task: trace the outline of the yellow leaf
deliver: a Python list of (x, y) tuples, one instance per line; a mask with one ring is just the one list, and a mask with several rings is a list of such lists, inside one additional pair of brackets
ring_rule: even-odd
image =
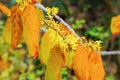
[(42, 10), (38, 8), (37, 7), (38, 16), (40, 23), (44, 20), (44, 15), (43, 10)]
[(39, 21), (38, 16), (37, 10), (35, 6), (31, 4), (28, 4), (24, 11), (22, 16), (23, 28), (23, 36), (24, 38), (28, 48), (29, 54), (33, 56), (33, 58), (37, 58), (37, 57), (39, 53), (39, 38), (40, 34), (39, 36), (40, 32), (40, 25), (41, 25)]
[(113, 38), (117, 36), (119, 33), (120, 35), (120, 15), (119, 15), (112, 17), (110, 28), (113, 36), (112, 35)]
[(57, 44), (52, 50), (51, 48), (51, 53), (46, 69), (45, 76), (45, 80), (60, 80), (60, 73), (62, 68), (63, 60), (63, 54), (59, 47), (57, 47)]
[(95, 52), (94, 50), (90, 51), (89, 50), (88, 48), (90, 47), (83, 47), (83, 45), (79, 44), (74, 57), (73, 58), (73, 62), (72, 66), (73, 64), (73, 69), (75, 73), (76, 77), (77, 75), (78, 80), (97, 80), (95, 79), (100, 80), (104, 80), (104, 76), (105, 74), (103, 66), (102, 61), (100, 54)]
[(22, 37), (23, 27), (21, 17), (22, 14), (21, 9), (20, 11), (17, 5), (14, 5), (11, 9), (11, 13), (12, 27), (12, 44), (11, 42), (12, 48), (15, 48), (19, 43)]
[(50, 52), (51, 50), (55, 45), (56, 44), (52, 42), (49, 36), (50, 33), (48, 29), (48, 32), (47, 32), (43, 35), (42, 40), (40, 47), (40, 59), (42, 63), (47, 64), (50, 56), (51, 55)]
[(1, 3), (0, 4), (0, 9), (5, 15), (10, 16), (11, 16), (11, 12), (10, 9), (9, 9)]
[(12, 29), (11, 22), (11, 18), (8, 18), (6, 21), (6, 25), (4, 29), (3, 37), (6, 43), (11, 44), (11, 27)]

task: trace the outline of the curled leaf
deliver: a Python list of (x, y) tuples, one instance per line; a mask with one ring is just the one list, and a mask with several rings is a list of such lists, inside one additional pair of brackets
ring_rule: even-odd
[(19, 43), (22, 37), (23, 27), (21, 17), (22, 13), (20, 9), (19, 9), (17, 5), (14, 5), (11, 9), (11, 13), (12, 27), (12, 44), (11, 44), (13, 49), (14, 48), (19, 44)]
[(40, 28), (40, 23), (38, 17), (38, 13), (36, 7), (35, 8), (32, 4), (28, 4), (24, 11), (22, 16), (23, 28), (23, 36), (27, 45), (29, 53), (34, 57), (32, 58), (37, 58), (37, 57), (39, 53), (39, 38), (40, 34), (39, 36)]

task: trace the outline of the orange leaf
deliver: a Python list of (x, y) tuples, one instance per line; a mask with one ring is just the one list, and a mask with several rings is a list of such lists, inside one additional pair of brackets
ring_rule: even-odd
[(89, 55), (88, 59), (89, 61), (89, 66), (90, 72), (89, 70), (90, 74), (90, 80), (97, 80), (95, 79), (100, 80), (104, 80), (104, 76), (105, 74), (102, 62), (101, 56), (98, 52), (97, 54), (94, 50), (90, 52)]
[(37, 58), (39, 51), (39, 38), (40, 34), (39, 36), (40, 30), (40, 22), (39, 22), (37, 10), (35, 6), (31, 4), (28, 4), (25, 9), (22, 16), (23, 28), (23, 36), (26, 42), (28, 49), (29, 53), (34, 57), (32, 58)]
[(11, 22), (11, 18), (8, 18), (6, 21), (6, 27), (4, 29), (3, 37), (6, 43), (7, 42), (9, 44), (11, 44), (11, 27), (12, 29)]
[(1, 59), (1, 56), (0, 59), (0, 70), (4, 69), (10, 66), (11, 64), (11, 62), (9, 61), (5, 62), (5, 61)]
[(89, 72), (88, 59), (88, 52), (87, 48), (84, 47), (80, 44), (79, 44), (75, 54), (73, 58), (73, 62), (72, 66), (73, 64), (73, 69), (75, 73), (76, 77), (77, 75), (78, 80), (89, 80), (89, 76), (90, 76)]
[(112, 18), (110, 28), (113, 35), (112, 34), (112, 39), (114, 39), (119, 33), (120, 35), (120, 15), (119, 15), (117, 16), (116, 16)]
[(45, 80), (60, 80), (60, 73), (62, 68), (63, 60), (63, 54), (59, 47), (55, 46), (52, 50), (51, 48), (51, 53), (47, 66), (45, 76)]
[(22, 14), (21, 9), (20, 11), (17, 5), (15, 5), (11, 8), (11, 12), (12, 26), (12, 44), (11, 44), (13, 49), (14, 48), (19, 44), (19, 43), (22, 37), (23, 28), (22, 24), (21, 15)]
[(10, 16), (11, 16), (11, 12), (10, 9), (9, 9), (1, 3), (0, 4), (0, 9), (5, 15)]
[(99, 80), (103, 80), (104, 78), (105, 72), (104, 71), (102, 62), (100, 54), (95, 52), (96, 51), (91, 51), (91, 53), (87, 47), (83, 47), (83, 45), (79, 44), (74, 57), (73, 58), (73, 69), (75, 73), (75, 74), (79, 80), (97, 80), (95, 79)]

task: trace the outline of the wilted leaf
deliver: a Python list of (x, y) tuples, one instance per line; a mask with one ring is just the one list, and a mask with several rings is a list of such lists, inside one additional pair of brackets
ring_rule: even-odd
[(110, 27), (112, 34), (112, 39), (114, 39), (119, 33), (120, 35), (120, 15), (116, 16), (112, 18)]
[(87, 47), (83, 47), (83, 45), (79, 44), (79, 45), (74, 57), (73, 58), (73, 69), (75, 73), (75, 74), (79, 80), (97, 80), (95, 79), (99, 80), (103, 80), (104, 78), (105, 72), (104, 71), (102, 62), (100, 54), (95, 52), (96, 51), (91, 51), (91, 53)]
[(20, 9), (19, 9), (17, 5), (14, 5), (11, 9), (11, 13), (12, 27), (12, 45), (11, 43), (12, 48), (15, 48), (19, 43), (22, 37), (23, 27), (21, 17), (22, 13)]
[(7, 42), (9, 44), (11, 44), (11, 27), (12, 29), (11, 22), (11, 18), (8, 18), (6, 21), (6, 27), (4, 29), (3, 37), (6, 43)]
[(47, 66), (45, 76), (45, 80), (60, 80), (60, 72), (62, 68), (63, 60), (63, 54), (59, 47), (55, 46), (52, 50), (51, 48), (51, 53)]
[(40, 30), (40, 22), (39, 22), (37, 10), (35, 6), (31, 4), (28, 4), (24, 11), (22, 16), (23, 28), (23, 36), (26, 42), (28, 49), (29, 53), (35, 58), (38, 56), (39, 50), (39, 36), (40, 32), (39, 34)]
[(11, 16), (11, 12), (10, 9), (9, 9), (1, 3), (0, 4), (0, 9), (5, 15), (10, 16)]

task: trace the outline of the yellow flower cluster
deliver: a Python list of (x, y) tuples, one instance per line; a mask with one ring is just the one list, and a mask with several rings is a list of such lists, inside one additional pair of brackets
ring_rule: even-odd
[(81, 44), (85, 47), (88, 47), (90, 52), (93, 48), (95, 51), (100, 51), (101, 47), (101, 45), (102, 41), (95, 41), (91, 40), (87, 41), (85, 37), (81, 37), (80, 40)]
[(48, 25), (45, 25), (49, 28), (51, 41), (52, 41), (61, 47), (62, 50), (66, 52), (66, 51), (70, 52), (68, 51), (75, 51), (77, 47), (78, 39), (84, 47), (88, 47), (90, 51), (93, 49), (96, 51), (100, 51), (101, 45), (100, 46), (101, 42), (102, 41), (95, 41), (95, 42), (91, 40), (87, 41), (86, 38), (82, 37), (80, 39), (76, 38), (73, 34), (69, 34), (65, 35), (64, 32), (65, 34), (66, 30), (61, 30), (60, 28), (60, 24), (56, 21), (53, 19), (53, 15), (57, 14), (58, 12), (58, 8), (54, 7), (52, 8), (47, 8), (47, 12), (48, 18), (45, 20), (43, 21)]
[(26, 0), (16, 0), (16, 2), (18, 5), (20, 10), (23, 11), (26, 6), (28, 5), (28, 1)]
[(100, 50), (101, 49), (101, 45), (102, 41), (95, 41), (93, 45), (94, 50)]
[(72, 35), (68, 35), (64, 37), (66, 38), (61, 37), (59, 33), (59, 32), (56, 31), (50, 28), (48, 29), (50, 33), (49, 37), (52, 39), (50, 40), (60, 46), (63, 51), (75, 51), (77, 47), (77, 45), (78, 39)]
[(60, 23), (59, 23), (53, 19), (53, 16), (58, 13), (59, 9), (56, 7), (52, 7), (54, 8), (47, 8), (47, 12), (48, 18), (45, 20), (44, 21), (45, 25), (49, 28), (48, 30), (50, 31), (50, 35), (49, 35), (51, 39), (51, 41), (52, 41), (61, 47), (62, 50), (66, 52), (69, 51), (75, 51), (77, 47), (78, 38), (77, 38), (73, 35), (71, 34), (65, 35), (65, 32), (67, 31), (60, 29), (61, 24), (60, 26)]
[(53, 18), (53, 15), (57, 14), (59, 12), (59, 8), (55, 7), (49, 8), (48, 6), (47, 9), (47, 14), (49, 18)]
[(65, 40), (69, 45), (70, 43), (70, 46), (72, 50), (76, 50), (77, 48), (78, 38), (74, 37), (76, 36), (71, 35), (67, 35)]

